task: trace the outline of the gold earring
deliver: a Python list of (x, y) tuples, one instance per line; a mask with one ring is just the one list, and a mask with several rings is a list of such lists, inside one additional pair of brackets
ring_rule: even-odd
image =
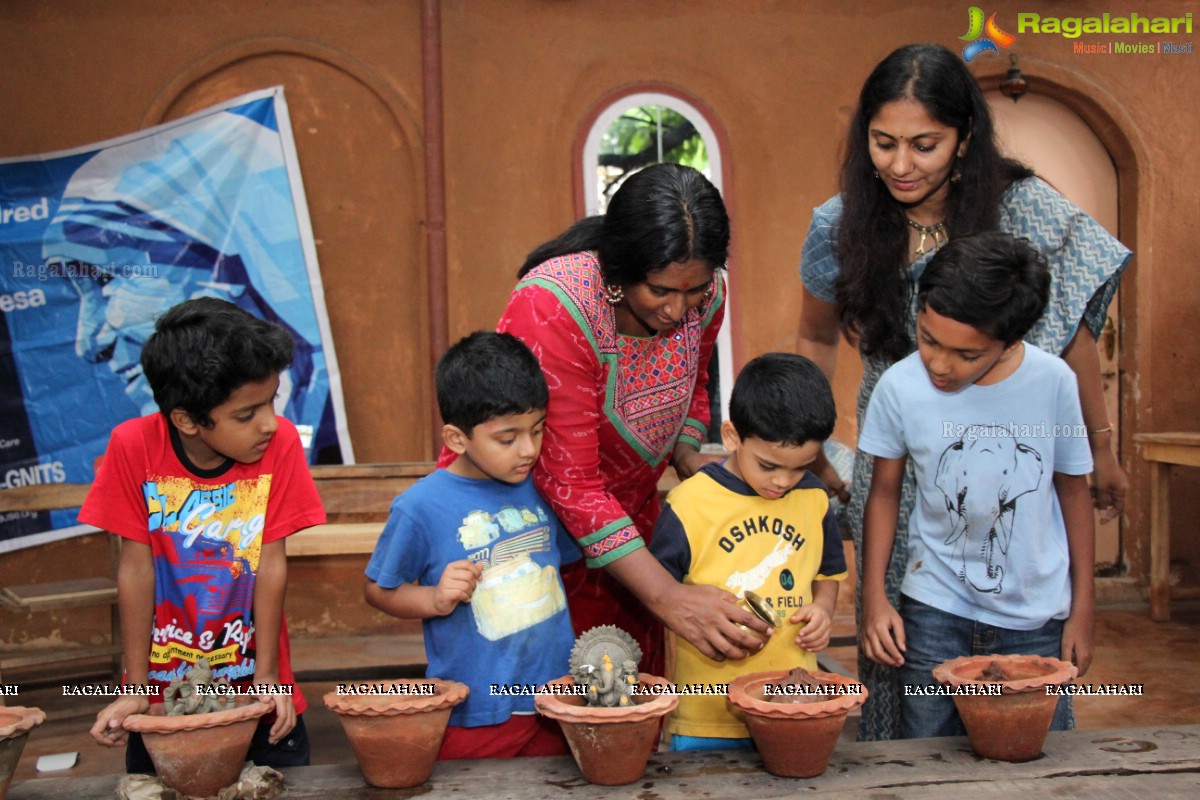
[(956, 183), (960, 182), (962, 176), (960, 170), (956, 169), (950, 178), (950, 183)]
[(625, 296), (623, 287), (605, 283), (602, 288), (606, 302), (612, 306), (616, 306), (623, 302)]

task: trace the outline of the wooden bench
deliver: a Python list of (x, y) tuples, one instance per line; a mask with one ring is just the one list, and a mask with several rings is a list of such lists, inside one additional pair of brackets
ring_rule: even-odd
[(1150, 590), (1151, 618), (1156, 621), (1170, 621), (1170, 599), (1187, 599), (1200, 597), (1200, 589), (1193, 587), (1170, 587), (1170, 476), (1172, 465), (1200, 467), (1200, 433), (1186, 432), (1142, 433), (1133, 435), (1134, 440), (1141, 448), (1143, 458), (1150, 462), (1151, 470)]
[(311, 472), (325, 508), (328, 522), (293, 534), (286, 539), (287, 557), (309, 557), (371, 554), (386, 522), (392, 501), (414, 483), (434, 470), (435, 462), (395, 462), (354, 465), (325, 465), (312, 467)]
[(342, 523), (384, 522), (395, 497), (435, 469), (435, 462), (393, 462), (350, 465), (321, 465), (312, 467), (311, 472), (326, 510), (327, 523)]
[[(79, 579), (4, 586), (0, 588), (0, 606), (13, 613), (28, 614), (95, 605), (109, 605), (110, 611), (109, 644), (92, 647), (61, 647), (26, 651), (6, 649), (0, 651), (0, 681), (3, 681), (3, 670), (104, 658), (111, 658), (113, 675), (119, 675), (121, 668), (121, 643), (119, 614), (115, 576), (120, 549), (119, 537), (110, 537), (110, 556), (107, 574)], [(38, 512), (74, 508), (82, 504), (91, 485), (86, 484), (46, 484), (13, 488), (0, 491), (0, 513), (19, 511)]]
[(346, 523), (329, 523), (312, 527), (291, 535), (285, 539), (287, 558), (339, 555), (369, 555), (373, 553), (375, 545), (383, 529), (384, 522)]

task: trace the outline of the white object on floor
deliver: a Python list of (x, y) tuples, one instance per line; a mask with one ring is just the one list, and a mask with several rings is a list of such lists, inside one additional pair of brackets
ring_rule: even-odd
[(36, 772), (46, 772), (62, 770), (72, 768), (76, 765), (78, 757), (78, 751), (45, 755), (38, 757), (36, 764)]

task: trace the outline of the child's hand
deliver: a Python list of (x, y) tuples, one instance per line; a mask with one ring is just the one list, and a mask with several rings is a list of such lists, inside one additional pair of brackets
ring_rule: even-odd
[(1078, 677), (1083, 677), (1088, 670), (1092, 661), (1094, 648), (1094, 612), (1073, 609), (1071, 614), (1064, 623), (1061, 644), (1061, 659), (1074, 664), (1078, 670)]
[(461, 560), (450, 563), (446, 566), (438, 583), (434, 589), (433, 598), (433, 607), (437, 616), (444, 616), (449, 614), (461, 603), (469, 602), (482, 572), (482, 565), (468, 560)]
[(862, 621), (863, 627), (860, 638), (864, 654), (873, 661), (887, 666), (900, 667), (904, 662), (903, 654), (906, 650), (906, 644), (903, 621), (891, 603), (885, 597), (874, 601), (864, 596)]
[(825, 649), (829, 642), (832, 629), (832, 621), (828, 613), (822, 606), (815, 604), (810, 604), (791, 616), (789, 621), (794, 624), (803, 623), (804, 626), (796, 637), (796, 644), (811, 652), (819, 652)]
[(109, 747), (123, 745), (127, 734), (122, 722), (130, 715), (149, 712), (149, 701), (145, 696), (127, 695), (114, 701), (99, 713), (90, 733), (98, 744)]
[(297, 716), (292, 696), (284, 694), (262, 694), (257, 697), (263, 702), (274, 704), (276, 719), (269, 732), (268, 740), (271, 745), (275, 745), (287, 736), (292, 731), (296, 724)]

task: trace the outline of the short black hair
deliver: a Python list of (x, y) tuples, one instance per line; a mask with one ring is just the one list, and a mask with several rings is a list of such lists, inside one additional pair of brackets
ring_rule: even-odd
[(1042, 316), (1048, 301), (1051, 278), (1046, 259), (1040, 251), (1025, 239), (1017, 239), (1006, 233), (986, 232), (952, 239), (935, 254), (919, 279), (918, 308), (932, 310), (938, 314), (971, 326), (1008, 346), (1021, 340)]
[(440, 413), (444, 423), (456, 426), (469, 437), (474, 427), (495, 417), (519, 414), (546, 408), (549, 401), (548, 386), (537, 359), (527, 346), (512, 334), (487, 331), (477, 331), (465, 337), (450, 347), (438, 362), (435, 372), (436, 393)]
[(836, 420), (836, 409), (830, 384), (820, 368), (812, 361), (796, 354), (776, 352), (762, 355), (747, 363), (738, 375), (731, 394), (729, 418), (740, 439), (757, 438), (766, 442), (789, 446), (799, 446), (810, 441), (824, 441), (831, 436)]
[(167, 416), (176, 408), (184, 410), (196, 423), (206, 427), (212, 424), (209, 413), (229, 398), (236, 389), (248, 383), (261, 381), (286, 369), (292, 363), (294, 343), (290, 333), (280, 325), (260, 319), (228, 301), (210, 297), (200, 297), (183, 302), (167, 310), (156, 323), (154, 332), (144, 344), (140, 357), (142, 369), (161, 412)]

